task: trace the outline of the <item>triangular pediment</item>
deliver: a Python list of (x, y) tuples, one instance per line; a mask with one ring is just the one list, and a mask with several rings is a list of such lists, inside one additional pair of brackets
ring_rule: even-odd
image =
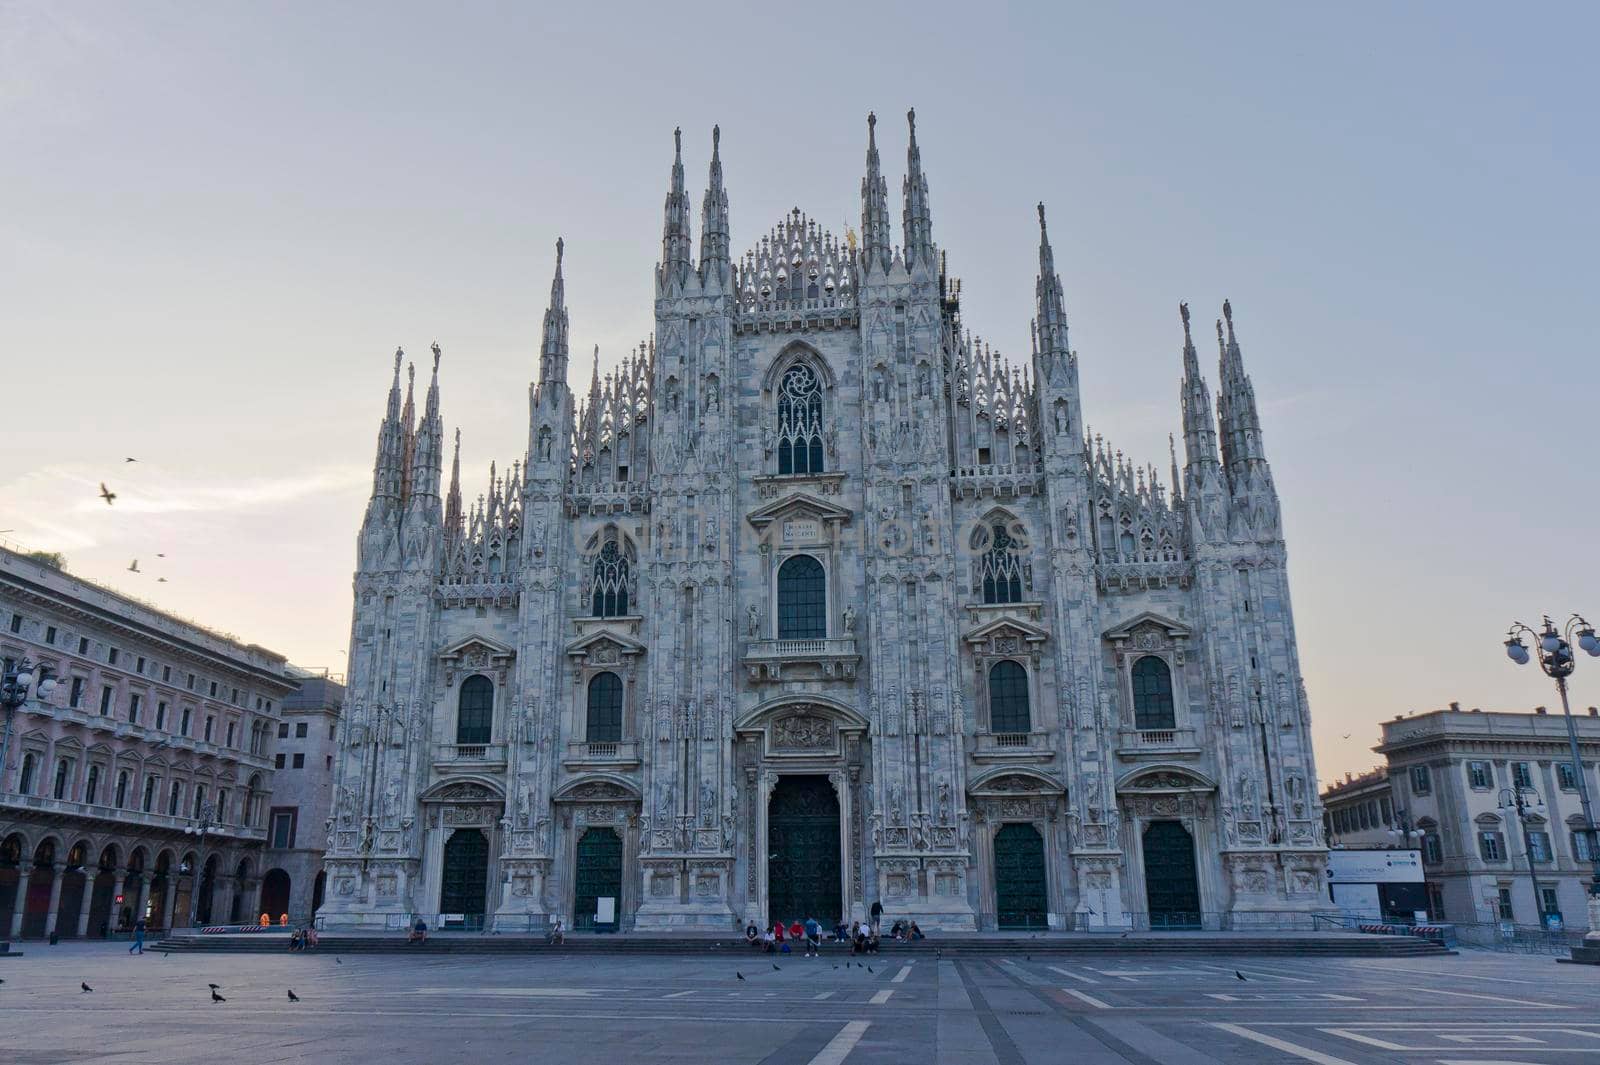
[(1047, 631), (1026, 621), (1011, 617), (1000, 617), (992, 620), (964, 634), (962, 640), (974, 645), (986, 643), (995, 638), (1014, 637), (1028, 644), (1041, 644), (1050, 638)]
[(1180, 622), (1151, 611), (1145, 611), (1105, 631), (1104, 638), (1111, 640), (1129, 640), (1140, 628), (1151, 627), (1159, 630), (1170, 638), (1188, 638), (1191, 634), (1191, 630)]
[(783, 518), (808, 518), (825, 522), (848, 523), (852, 517), (852, 512), (807, 492), (797, 491), (788, 494), (751, 512), (746, 520), (759, 529)]
[(482, 634), (471, 634), (439, 651), (440, 659), (468, 660), (476, 656), (485, 662), (501, 659), (515, 658), (515, 649)]
[(603, 628), (573, 642), (566, 647), (565, 654), (573, 657), (588, 656), (592, 658), (601, 658), (614, 651), (618, 658), (643, 654), (647, 648), (642, 643), (614, 630)]

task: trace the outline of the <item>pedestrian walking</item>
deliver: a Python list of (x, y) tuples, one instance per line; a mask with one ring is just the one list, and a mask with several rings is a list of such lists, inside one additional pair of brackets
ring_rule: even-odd
[(144, 918), (140, 917), (135, 924), (134, 929), (134, 943), (129, 949), (129, 954), (138, 953), (142, 955), (147, 925)]
[(876, 934), (880, 931), (883, 912), (883, 908), (880, 900), (874, 900), (870, 910), (871, 924), (873, 933)]

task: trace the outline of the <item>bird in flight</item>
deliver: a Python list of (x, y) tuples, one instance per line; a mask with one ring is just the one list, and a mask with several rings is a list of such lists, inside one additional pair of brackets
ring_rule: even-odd
[(134, 558), (126, 569), (131, 572), (137, 573), (141, 572), (138, 565), (138, 559)]
[(158, 583), (167, 583), (168, 579), (164, 577), (158, 577)]
[(138, 461), (135, 457), (125, 457), (125, 463), (134, 463)]
[(101, 482), (99, 488), (100, 488), (99, 495), (105, 501), (107, 505), (112, 505), (116, 497), (116, 493), (110, 491), (107, 487), (104, 482)]
[(156, 557), (160, 558), (164, 558), (166, 557), (164, 553), (157, 553)]
[(1351, 738), (1351, 734), (1347, 733), (1343, 734), (1342, 738), (1347, 739)]

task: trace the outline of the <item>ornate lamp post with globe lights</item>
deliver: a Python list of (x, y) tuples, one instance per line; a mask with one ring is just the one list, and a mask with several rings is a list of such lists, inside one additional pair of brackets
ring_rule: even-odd
[[(1575, 667), (1574, 636), (1578, 647), (1591, 657), (1600, 657), (1600, 639), (1593, 625), (1580, 615), (1574, 614), (1560, 630), (1547, 615), (1539, 632), (1520, 622), (1514, 623), (1508, 631), (1505, 647), (1508, 657), (1518, 665), (1525, 665), (1536, 656), (1541, 670), (1556, 682), (1566, 722), (1573, 770), (1575, 774), (1585, 823), (1583, 830), (1593, 871), (1587, 902), (1589, 928), (1583, 945), (1588, 949), (1600, 949), (1600, 843), (1587, 781), (1580, 752), (1576, 728), (1569, 704), (1567, 682)], [(1533, 645), (1533, 651), (1524, 641), (1525, 635)]]

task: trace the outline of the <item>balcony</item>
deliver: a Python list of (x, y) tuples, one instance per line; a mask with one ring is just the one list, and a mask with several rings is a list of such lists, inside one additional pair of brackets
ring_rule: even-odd
[(968, 751), (975, 762), (1003, 762), (1007, 763), (1046, 762), (1053, 760), (1056, 753), (1050, 748), (1048, 734), (1041, 731), (1020, 733), (1000, 733), (982, 732), (968, 738)]
[(482, 744), (437, 744), (434, 759), (435, 768), (440, 771), (459, 770), (481, 770), (504, 769), (507, 761), (506, 745), (502, 743), (486, 743)]
[(568, 770), (595, 769), (623, 770), (637, 768), (642, 763), (636, 741), (613, 741), (609, 742), (569, 742), (562, 764)]
[[(8, 793), (0, 796), (0, 807), (22, 816), (30, 812), (47, 815), (75, 817), (142, 829), (162, 829), (182, 834), (185, 828), (194, 826), (197, 822), (191, 818), (97, 804), (91, 804), (36, 795), (19, 795)], [(223, 824), (211, 826), (207, 836), (216, 835), (246, 841), (265, 840), (266, 829)]]
[(854, 636), (832, 638), (751, 640), (746, 643), (743, 660), (751, 682), (768, 682), (782, 680), (798, 680), (853, 679), (860, 659)]
[(1122, 729), (1116, 754), (1123, 759), (1158, 758), (1198, 758), (1202, 753), (1193, 728), (1175, 728), (1158, 730)]

